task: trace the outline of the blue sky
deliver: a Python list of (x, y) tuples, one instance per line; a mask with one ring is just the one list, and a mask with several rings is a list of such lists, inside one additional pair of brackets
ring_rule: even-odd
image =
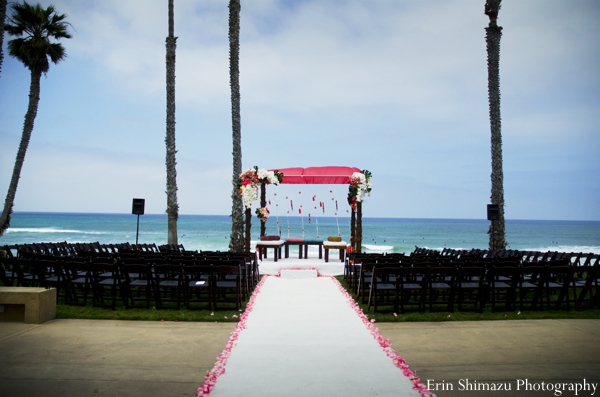
[[(490, 195), (490, 138), (488, 114), (484, 0), (366, 1), (242, 1), (240, 65), (243, 167), (273, 168), (346, 165), (372, 171), (373, 195), (364, 200), (365, 217), (485, 218)], [(164, 213), (166, 206), (165, 181), (165, 40), (168, 31), (167, 0), (41, 0), (42, 5), (54, 4), (72, 25), (73, 39), (62, 41), (69, 57), (43, 77), (39, 110), (16, 197), (14, 211), (101, 212), (129, 213), (132, 197), (146, 198), (146, 213)], [(549, 219), (600, 220), (600, 72), (600, 3), (594, 0), (504, 1), (498, 22), (503, 28), (500, 59), (506, 219)], [(175, 33), (178, 37), (176, 68), (178, 193), (181, 214), (229, 214), (231, 209), (231, 124), (228, 69), (228, 1), (175, 1)], [(28, 102), (29, 72), (5, 51), (5, 57), (0, 78), (0, 194), (5, 198)], [(345, 201), (346, 186), (287, 186), (269, 188), (280, 197), (306, 193), (302, 197), (335, 195), (341, 203)]]

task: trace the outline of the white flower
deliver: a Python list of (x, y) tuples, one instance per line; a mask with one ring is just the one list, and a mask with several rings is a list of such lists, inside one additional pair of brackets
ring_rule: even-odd
[(276, 185), (280, 184), (279, 183), (279, 181), (274, 172), (269, 172), (268, 179), (269, 183)]
[(267, 170), (264, 169), (260, 169), (257, 171), (258, 179), (262, 181), (263, 180), (267, 179), (268, 181), (269, 173)]
[(351, 177), (351, 183), (356, 184), (357, 191), (356, 198), (357, 202), (361, 202), (365, 194), (371, 190), (372, 186), (369, 177), (369, 181), (364, 174), (359, 172), (354, 172)]
[(258, 199), (258, 189), (256, 186), (252, 185), (244, 185), (241, 187), (242, 193), (242, 198), (246, 208), (251, 208), (252, 202)]

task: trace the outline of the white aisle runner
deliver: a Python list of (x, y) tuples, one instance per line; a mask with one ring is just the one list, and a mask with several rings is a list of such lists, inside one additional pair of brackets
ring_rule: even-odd
[(236, 334), (237, 344), (229, 348), (230, 354), (225, 366), (225, 371), (216, 381), (209, 397), (262, 396), (346, 396), (420, 396), (419, 391), (413, 389), (415, 383), (421, 386), (421, 394), (429, 395), (417, 378), (413, 383), (385, 352), (361, 318), (354, 310), (338, 287), (337, 281), (329, 277), (302, 279), (289, 279), (269, 276), (262, 286), (245, 321), (245, 329)]

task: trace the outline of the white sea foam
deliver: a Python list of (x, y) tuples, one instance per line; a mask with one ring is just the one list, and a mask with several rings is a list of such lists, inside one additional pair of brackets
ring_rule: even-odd
[(394, 246), (382, 245), (371, 245), (363, 244), (362, 247), (368, 251), (373, 251), (377, 252), (384, 251), (390, 251), (394, 249)]
[(541, 247), (520, 249), (520, 251), (525, 251), (554, 252), (559, 251), (557, 252), (574, 253), (589, 253), (600, 254), (600, 246), (550, 246), (546, 247)]
[(28, 233), (61, 234), (78, 234), (99, 235), (105, 234), (107, 233), (96, 231), (85, 231), (66, 229), (60, 229), (54, 228), (48, 227), (50, 228), (11, 228), (7, 229), (6, 233)]
[[(516, 250), (524, 252), (530, 251), (541, 252), (551, 252), (574, 253), (582, 253), (586, 254), (589, 253), (600, 254), (600, 246), (547, 246), (535, 247), (529, 246), (529, 247), (514, 249)], [(450, 248), (457, 251), (465, 250), (466, 251), (471, 251), (472, 247), (468, 248), (464, 247), (438, 247), (418, 246), (421, 248), (436, 250), (441, 252), (445, 248)], [(509, 245), (508, 249), (513, 249)], [(483, 250), (488, 249), (486, 248), (482, 248)]]

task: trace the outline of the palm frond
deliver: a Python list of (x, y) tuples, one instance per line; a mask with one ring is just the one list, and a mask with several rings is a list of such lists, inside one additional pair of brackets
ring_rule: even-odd
[(40, 73), (45, 73), (49, 70), (50, 62), (57, 63), (66, 57), (66, 51), (60, 43), (51, 43), (50, 38), (59, 39), (72, 37), (68, 31), (69, 23), (65, 22), (66, 14), (56, 14), (55, 7), (51, 5), (43, 9), (40, 4), (33, 5), (24, 2), (11, 4), (12, 12), (4, 28), (7, 33), (15, 38), (8, 42), (9, 54), (17, 59), (33, 72)]

